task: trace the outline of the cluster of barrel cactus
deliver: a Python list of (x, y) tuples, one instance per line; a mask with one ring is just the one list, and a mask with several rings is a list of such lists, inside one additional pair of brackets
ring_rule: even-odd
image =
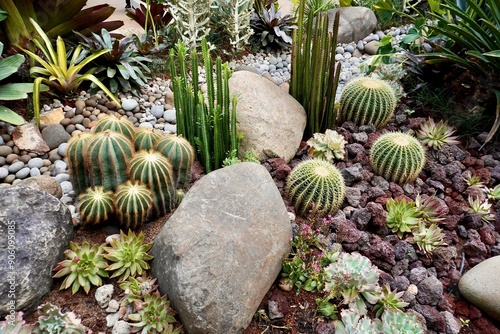
[(105, 221), (116, 215), (122, 227), (135, 229), (148, 219), (154, 219), (170, 212), (176, 205), (176, 189), (186, 189), (190, 181), (190, 172), (194, 157), (194, 150), (188, 141), (174, 135), (167, 135), (152, 129), (138, 129), (125, 117), (106, 115), (97, 122), (93, 133), (83, 133), (72, 138), (68, 143), (67, 156), (71, 179), (75, 191), (79, 196), (79, 208), (83, 224), (95, 225)]

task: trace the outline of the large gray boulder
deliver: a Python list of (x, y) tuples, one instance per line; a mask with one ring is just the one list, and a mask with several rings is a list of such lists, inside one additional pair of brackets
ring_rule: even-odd
[(340, 12), (339, 21), (339, 27), (337, 41), (339, 43), (345, 43), (358, 42), (373, 32), (377, 24), (377, 19), (374, 13), (371, 9), (364, 7), (358, 7), (354, 6), (352, 7), (344, 7), (332, 9), (328, 11), (329, 25), (329, 32), (333, 32), (333, 26), (336, 12)]
[(246, 162), (219, 169), (206, 175), (191, 188), (156, 238), (152, 250), (152, 273), (158, 280), (160, 291), (167, 294), (188, 333), (219, 334), (242, 333), (249, 324), (261, 301), (280, 272), (283, 257), (290, 251), (291, 226), (285, 206), (278, 190), (266, 169), (259, 164)]
[(52, 275), (52, 270), (68, 246), (73, 234), (70, 210), (56, 198), (43, 191), (31, 187), (13, 186), (0, 189), (0, 229), (2, 238), (0, 238), (0, 298), (0, 317), (12, 311), (15, 304), (15, 310), (30, 311), (37, 307), (43, 296), (51, 290), (53, 282)]
[(254, 151), (261, 160), (267, 158), (269, 154), (275, 154), (289, 162), (294, 156), (300, 144), (306, 124), (306, 114), (302, 105), (290, 95), (269, 80), (255, 73), (247, 71), (236, 71), (229, 80), (230, 94), (238, 94), (237, 115), (237, 131), (243, 134), (240, 146), (241, 156), (247, 151)]
[(463, 275), (459, 282), (458, 287), (462, 295), (474, 305), (497, 320), (500, 320), (500, 282), (498, 278), (500, 277), (500, 256), (494, 256), (478, 264)]

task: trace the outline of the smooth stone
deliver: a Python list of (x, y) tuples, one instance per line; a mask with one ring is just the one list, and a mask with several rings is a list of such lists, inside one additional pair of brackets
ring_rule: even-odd
[(69, 174), (63, 173), (59, 173), (61, 174), (58, 174), (54, 177), (57, 182), (61, 184), (62, 182), (69, 181), (70, 179), (70, 178)]
[(61, 124), (55, 124), (47, 127), (42, 130), (42, 136), (44, 140), (51, 150), (55, 149), (61, 144), (67, 142), (71, 137), (66, 130)]
[(41, 174), (40, 169), (35, 167), (30, 169), (30, 177), (34, 177), (42, 175)]
[(59, 199), (62, 197), (62, 191), (61, 187), (57, 181), (53, 177), (46, 175), (42, 175), (38, 176), (31, 177), (23, 180), (18, 185), (26, 187), (33, 187), (40, 190), (44, 191)]
[(0, 167), (0, 179), (4, 179), (5, 178), (9, 175), (9, 171), (8, 169), (4, 167)]
[(63, 194), (67, 194), (73, 191), (73, 186), (71, 182), (69, 181), (64, 181), (60, 183), (60, 184)]
[(57, 174), (61, 173), (67, 170), (67, 165), (65, 161), (59, 160), (54, 162), (54, 167)]
[(5, 157), (6, 157), (10, 154), (12, 154), (13, 150), (11, 147), (3, 145), (4, 146), (0, 146), (0, 156)]
[(27, 177), (30, 173), (30, 168), (28, 167), (24, 167), (15, 174), (17, 179), (23, 179)]
[(158, 118), (162, 118), (162, 117), (164, 113), (164, 107), (159, 105), (154, 105), (153, 107), (152, 105), (150, 112), (154, 117), (158, 119)]
[(149, 122), (142, 122), (144, 123), (140, 123), (139, 128), (153, 128), (153, 125)]
[(126, 98), (128, 99), (123, 99), (121, 103), (122, 105), (122, 109), (126, 111), (132, 111), (136, 109), (139, 105), (138, 101), (137, 101), (134, 99), (130, 99)]
[(174, 109), (169, 109), (171, 110), (166, 110), (163, 115), (163, 119), (164, 118), (166, 122), (172, 123), (176, 123), (176, 110)]
[(19, 171), (23, 168), (24, 168), (25, 164), (23, 162), (19, 161), (14, 163), (8, 167), (9, 172), (13, 174), (17, 173)]
[(164, 126), (164, 132), (169, 133), (176, 133), (176, 125), (174, 124), (165, 123)]
[(33, 158), (27, 163), (28, 167), (33, 168), (39, 168), (43, 167), (44, 163), (43, 164), (43, 159), (36, 157), (37, 158)]
[(66, 152), (68, 145), (68, 143), (61, 143), (58, 148), (58, 153), (61, 157), (65, 157), (66, 156)]

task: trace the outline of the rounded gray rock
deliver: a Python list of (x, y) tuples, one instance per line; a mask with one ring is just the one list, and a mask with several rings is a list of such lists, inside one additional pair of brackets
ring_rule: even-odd
[(15, 162), (8, 167), (9, 172), (12, 174), (14, 174), (21, 170), (25, 165), (22, 161), (18, 161), (16, 162)]
[(24, 167), (15, 174), (17, 179), (23, 179), (27, 177), (30, 173), (30, 168), (28, 167)]
[(30, 169), (30, 177), (34, 177), (42, 175), (41, 174), (40, 169), (35, 167), (34, 167)]
[(10, 147), (5, 145), (1, 145), (3, 146), (0, 146), (0, 156), (6, 157), (13, 152), (13, 149)]
[(166, 122), (173, 123), (177, 122), (176, 121), (176, 113), (175, 109), (169, 109), (171, 110), (166, 110), (163, 115), (163, 119), (164, 118)]
[(137, 101), (134, 99), (123, 99), (121, 105), (122, 103), (122, 109), (126, 111), (133, 111), (139, 105)]
[(61, 173), (59, 174), (58, 174), (54, 177), (58, 183), (63, 183), (61, 182), (69, 181), (70, 179), (70, 178), (69, 174), (65, 173)]
[(8, 169), (4, 167), (0, 167), (0, 179), (4, 179), (5, 178), (9, 175), (9, 171)]
[(65, 129), (61, 124), (54, 124), (48, 126), (42, 130), (42, 138), (47, 144), (51, 150), (59, 147), (59, 145), (68, 141), (71, 137)]
[(61, 143), (58, 148), (58, 153), (61, 157), (65, 157), (66, 156), (66, 152), (68, 145), (68, 144), (66, 141), (65, 143)]
[(71, 182), (69, 181), (64, 181), (60, 183), (60, 184), (63, 194), (67, 194), (74, 190)]
[(144, 123), (140, 123), (139, 128), (153, 128), (153, 125), (149, 122), (142, 122)]
[(33, 168), (39, 168), (43, 167), (44, 163), (43, 164), (43, 159), (36, 157), (37, 158), (33, 158), (29, 161), (28, 162), (28, 167)]
[(162, 117), (164, 113), (164, 107), (160, 105), (155, 105), (151, 107), (150, 113), (157, 119)]
[(67, 166), (66, 162), (62, 161), (63, 160), (59, 160), (54, 162), (54, 167), (56, 174), (62, 173), (67, 170)]

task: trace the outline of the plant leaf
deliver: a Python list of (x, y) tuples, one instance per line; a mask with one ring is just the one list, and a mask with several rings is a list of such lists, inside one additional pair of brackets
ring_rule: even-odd
[(0, 105), (0, 121), (2, 121), (15, 125), (21, 125), (25, 123), (25, 120), (19, 115), (12, 110), (2, 105)]

